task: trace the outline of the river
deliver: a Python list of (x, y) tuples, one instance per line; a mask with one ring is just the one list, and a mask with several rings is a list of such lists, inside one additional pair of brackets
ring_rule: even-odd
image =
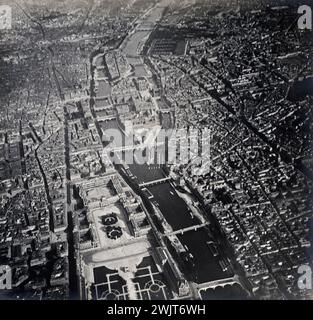
[[(179, 264), (187, 280), (198, 283), (202, 283), (219, 279), (229, 277), (229, 273), (223, 271), (219, 263), (219, 259), (224, 258), (216, 254), (214, 256), (207, 243), (211, 241), (208, 230), (202, 228), (196, 231), (189, 231), (178, 237), (182, 244), (189, 253), (189, 259), (182, 259)], [(177, 230), (195, 225), (201, 224), (198, 218), (194, 217), (185, 201), (178, 195), (173, 185), (169, 182), (164, 183), (148, 187), (154, 198), (152, 201), (156, 202), (163, 215), (173, 230)], [(136, 66), (138, 63), (143, 65), (143, 58), (139, 55), (138, 50), (148, 38), (153, 29), (153, 27), (161, 18), (166, 7), (170, 1), (166, 0), (150, 9), (133, 30), (120, 46), (120, 50), (125, 54), (130, 63)], [(154, 180), (164, 177), (164, 172), (162, 168), (156, 165), (138, 164), (129, 164), (129, 169), (132, 175), (131, 179), (137, 184)], [(110, 128), (118, 129), (117, 120), (109, 120), (100, 124), (103, 131)], [(149, 70), (149, 66), (144, 66)]]
[[(200, 229), (196, 231), (190, 231), (178, 236), (179, 240), (192, 256), (191, 260), (185, 263), (184, 269), (186, 278), (197, 283), (201, 283), (222, 278), (226, 276), (219, 265), (217, 257), (214, 257), (206, 243), (211, 241), (207, 229)], [(177, 230), (202, 223), (197, 218), (192, 215), (188, 206), (184, 200), (177, 194), (175, 189), (171, 183), (165, 182), (148, 188), (157, 203), (163, 215), (174, 231)], [(134, 164), (129, 166), (129, 168), (133, 175), (137, 177), (140, 182), (145, 182), (157, 179), (164, 176), (162, 169), (155, 166), (150, 169), (148, 165), (141, 165)]]
[[(231, 276), (223, 271), (219, 263), (220, 256), (214, 256), (207, 243), (213, 240), (209, 237), (209, 231), (204, 228), (193, 231), (188, 231), (182, 235), (178, 235), (179, 240), (191, 255), (188, 261), (182, 260), (180, 262), (183, 272), (187, 280), (198, 283), (202, 283)], [(192, 214), (190, 209), (184, 200), (177, 193), (174, 185), (170, 182), (163, 183), (148, 187), (148, 189), (153, 196), (152, 201), (157, 203), (160, 210), (166, 220), (174, 231), (192, 226), (201, 224), (200, 220)], [(132, 163), (127, 165), (131, 174), (131, 178), (137, 185), (146, 182), (157, 180), (164, 177), (164, 171), (161, 166), (154, 164), (153, 165)], [(101, 122), (101, 126), (103, 130), (111, 128), (118, 128), (116, 120), (110, 120), (105, 122)], [(121, 154), (118, 156), (121, 158)]]

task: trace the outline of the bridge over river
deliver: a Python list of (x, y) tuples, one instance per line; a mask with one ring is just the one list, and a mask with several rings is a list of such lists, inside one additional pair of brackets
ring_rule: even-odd
[(155, 180), (150, 181), (141, 183), (140, 185), (139, 183), (139, 187), (143, 188), (146, 187), (152, 186), (154, 185), (161, 184), (163, 183), (171, 180), (171, 177), (166, 177), (162, 178)]
[[(214, 241), (209, 234), (205, 227), (208, 223), (202, 224), (196, 216), (192, 214), (190, 209), (185, 201), (179, 196), (174, 187), (170, 182), (170, 178), (164, 176), (164, 171), (162, 166), (149, 166), (147, 163), (143, 164), (133, 163), (124, 167), (131, 180), (136, 182), (139, 187), (148, 189), (166, 221), (174, 231), (182, 245), (184, 246), (192, 258), (187, 261), (181, 261), (180, 267), (188, 281), (199, 284), (229, 277), (222, 269), (219, 263), (221, 257), (217, 257), (213, 255), (207, 244), (209, 242)], [(144, 65), (144, 60), (137, 49), (144, 45), (152, 31), (151, 30), (143, 31), (142, 26), (152, 23), (156, 25), (163, 15), (165, 8), (171, 1), (162, 1), (150, 10), (145, 17), (143, 17), (139, 23), (120, 46), (120, 50), (125, 54), (130, 63), (139, 61), (146, 70), (150, 69), (149, 65)], [(117, 124), (116, 120), (101, 122), (101, 129), (105, 130), (109, 128), (120, 128)], [(113, 147), (111, 151), (122, 151), (124, 156), (128, 156), (133, 157), (134, 152), (134, 148), (124, 148), (120, 150)]]
[(182, 235), (187, 232), (192, 231), (197, 231), (199, 229), (209, 225), (209, 222), (207, 222), (202, 224), (196, 225), (195, 225), (188, 227), (177, 230), (172, 232), (166, 233), (163, 235), (164, 237), (174, 235)]

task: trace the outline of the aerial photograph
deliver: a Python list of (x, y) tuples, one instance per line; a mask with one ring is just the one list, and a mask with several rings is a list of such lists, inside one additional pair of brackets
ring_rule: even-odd
[(313, 63), (312, 0), (4, 0), (0, 0), (0, 300), (110, 300), (116, 315), (128, 311), (118, 309), (119, 300), (173, 301), (187, 305), (189, 301), (226, 300), (313, 300)]

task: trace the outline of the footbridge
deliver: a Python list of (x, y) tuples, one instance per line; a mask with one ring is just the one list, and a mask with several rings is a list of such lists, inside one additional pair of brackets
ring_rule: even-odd
[(151, 186), (163, 183), (167, 181), (170, 181), (171, 179), (171, 177), (166, 177), (159, 179), (143, 183), (139, 184), (139, 187), (142, 188)]
[(209, 222), (205, 222), (205, 223), (197, 225), (195, 225), (181, 229), (177, 230), (172, 232), (166, 233), (163, 235), (164, 237), (168, 236), (181, 234), (181, 235), (187, 232), (192, 231), (197, 231), (197, 230), (206, 226), (209, 225)]

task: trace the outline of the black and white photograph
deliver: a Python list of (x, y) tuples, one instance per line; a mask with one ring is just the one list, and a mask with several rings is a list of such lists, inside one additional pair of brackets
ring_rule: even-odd
[[(220, 301), (313, 300), (313, 187), (313, 48), (312, 15), (313, 1), (298, 0), (0, 0), (0, 303), (7, 301), (60, 301), (74, 301), (78, 305), (95, 299), (105, 306), (100, 319), (113, 315), (128, 315), (128, 319), (151, 314), (168, 316), (204, 314), (206, 301)], [(142, 305), (154, 304), (154, 308), (147, 311)]]

